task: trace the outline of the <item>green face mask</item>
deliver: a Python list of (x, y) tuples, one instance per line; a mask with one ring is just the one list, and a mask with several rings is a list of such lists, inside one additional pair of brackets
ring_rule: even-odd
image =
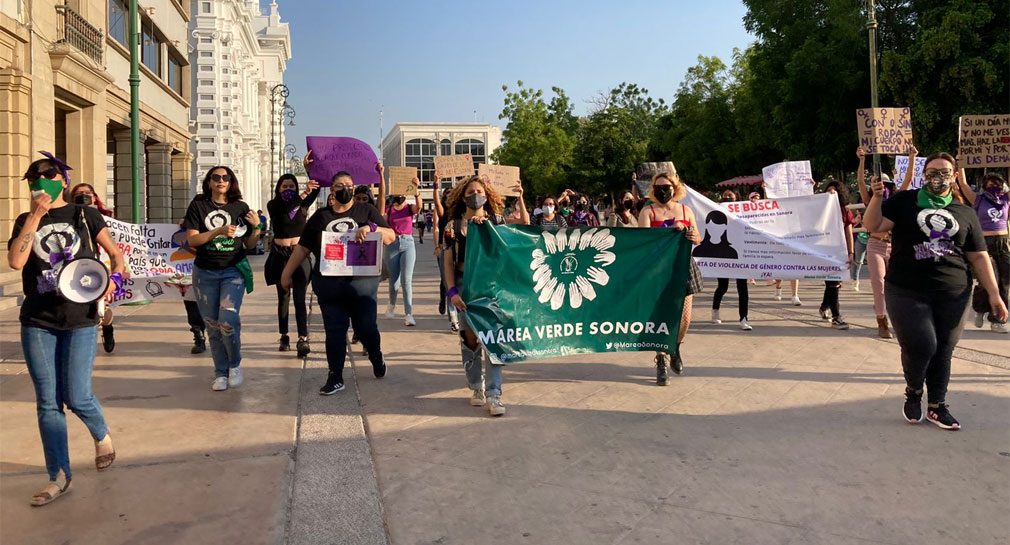
[(939, 209), (946, 208), (953, 200), (953, 191), (949, 192), (946, 196), (941, 197), (929, 192), (923, 187), (918, 190), (917, 199), (917, 206), (920, 208), (926, 208)]
[(64, 187), (63, 182), (59, 180), (54, 180), (43, 178), (41, 178), (31, 183), (29, 187), (33, 193), (33, 198), (36, 196), (38, 191), (42, 191), (48, 194), (52, 199), (55, 202), (63, 191)]

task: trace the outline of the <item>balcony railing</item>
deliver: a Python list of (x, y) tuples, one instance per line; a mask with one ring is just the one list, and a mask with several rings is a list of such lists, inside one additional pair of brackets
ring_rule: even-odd
[(103, 63), (104, 40), (103, 32), (89, 23), (89, 22), (67, 5), (56, 5), (58, 16), (58, 34), (57, 41), (69, 44), (83, 53), (99, 64)]

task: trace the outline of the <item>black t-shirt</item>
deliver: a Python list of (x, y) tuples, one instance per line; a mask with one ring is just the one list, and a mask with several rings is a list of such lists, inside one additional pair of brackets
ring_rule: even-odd
[(303, 208), (308, 208), (315, 200), (319, 193), (318, 188), (310, 192), (305, 199), (301, 198), (300, 194), (295, 196), (290, 202), (277, 197), (268, 202), (267, 208), (270, 218), (270, 222), (273, 227), (273, 236), (277, 239), (299, 237), (305, 227), (307, 215)]
[(253, 226), (249, 226), (245, 219), (250, 209), (248, 205), (242, 201), (235, 201), (220, 205), (199, 194), (189, 205), (183, 224), (183, 228), (197, 230), (201, 233), (211, 231), (223, 225), (237, 225), (237, 230), (234, 239), (221, 234), (196, 249), (195, 266), (204, 269), (220, 270), (237, 264), (247, 256), (244, 241), (251, 233)]
[(966, 252), (986, 251), (986, 245), (977, 216), (971, 208), (955, 201), (943, 209), (919, 208), (916, 202), (919, 189), (904, 191), (896, 194), (882, 204), (882, 215), (896, 224), (891, 233), (892, 249), (885, 281), (908, 289), (957, 293), (962, 292), (970, 286), (969, 265), (965, 257)]
[[(356, 202), (346, 211), (338, 213), (330, 206), (319, 209), (308, 219), (299, 241), (299, 245), (308, 249), (315, 257), (314, 272), (318, 274), (320, 258), (321, 242), (321, 232), (326, 231), (341, 233), (352, 232), (373, 222), (380, 227), (388, 227), (386, 220), (374, 205)], [(349, 281), (352, 277), (331, 277), (335, 279), (345, 278)]]
[[(107, 225), (102, 215), (94, 208), (75, 205), (68, 205), (51, 209), (40, 221), (34, 237), (33, 249), (22, 271), (23, 290), (25, 295), (20, 312), (20, 322), (26, 326), (65, 330), (97, 325), (98, 320), (97, 303), (73, 303), (62, 297), (56, 289), (55, 281), (65, 261), (58, 262), (55, 267), (51, 265), (50, 255), (59, 256), (64, 248), (69, 248), (75, 258), (96, 257), (93, 248), (97, 248), (97, 236)], [(8, 245), (9, 251), (14, 247), (29, 213), (23, 213), (16, 219)]]

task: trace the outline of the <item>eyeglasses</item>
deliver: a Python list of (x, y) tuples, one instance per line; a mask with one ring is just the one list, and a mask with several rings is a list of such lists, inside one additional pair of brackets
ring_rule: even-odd
[(228, 182), (232, 181), (232, 176), (227, 174), (223, 175), (222, 175), (215, 174), (211, 175), (211, 180), (215, 182), (223, 181)]
[(952, 178), (954, 175), (954, 171), (951, 169), (928, 169), (923, 172), (925, 178), (929, 178), (937, 176), (941, 176), (944, 178)]

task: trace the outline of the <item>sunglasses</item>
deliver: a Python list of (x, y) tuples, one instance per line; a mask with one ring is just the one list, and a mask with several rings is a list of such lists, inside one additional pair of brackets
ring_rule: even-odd
[(61, 174), (60, 170), (56, 168), (51, 168), (44, 171), (40, 171), (39, 174), (41, 178), (52, 179), (57, 175)]
[(223, 181), (228, 182), (232, 181), (232, 176), (227, 174), (224, 175), (214, 174), (212, 175), (211, 176), (211, 180), (215, 182)]
[(945, 178), (949, 178), (954, 176), (954, 173), (952, 169), (929, 169), (924, 171), (924, 177), (928, 178), (939, 175)]

